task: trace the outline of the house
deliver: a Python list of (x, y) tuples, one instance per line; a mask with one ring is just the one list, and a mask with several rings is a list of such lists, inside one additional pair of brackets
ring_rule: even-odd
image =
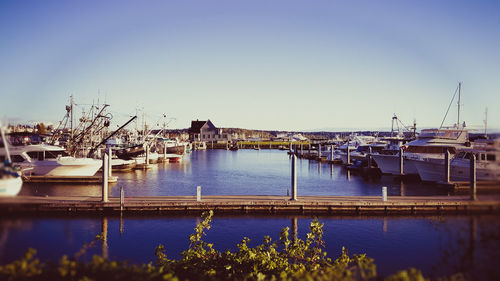
[(191, 122), (191, 127), (189, 130), (189, 139), (192, 141), (216, 142), (221, 141), (231, 141), (233, 138), (233, 136), (229, 134), (223, 133), (223, 130), (215, 127), (213, 123), (209, 120), (203, 121), (196, 120)]

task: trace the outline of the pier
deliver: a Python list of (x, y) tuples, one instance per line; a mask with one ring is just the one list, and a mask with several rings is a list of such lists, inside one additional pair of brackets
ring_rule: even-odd
[(222, 214), (256, 214), (261, 213), (274, 214), (323, 215), (424, 215), (490, 214), (500, 214), (500, 198), (496, 196), (478, 196), (477, 200), (470, 200), (469, 196), (388, 196), (385, 202), (381, 196), (297, 196), (297, 200), (290, 200), (290, 196), (248, 196), (236, 195), (204, 196), (198, 199), (194, 196), (127, 197), (120, 200), (120, 197), (109, 197), (108, 202), (103, 202), (100, 197), (84, 196), (76, 197), (49, 197), (21, 196), (9, 198), (0, 198), (0, 213), (5, 214), (49, 214), (54, 213), (75, 214), (81, 213), (92, 214), (118, 214), (122, 213), (150, 215), (155, 214), (183, 214), (198, 213), (209, 210)]

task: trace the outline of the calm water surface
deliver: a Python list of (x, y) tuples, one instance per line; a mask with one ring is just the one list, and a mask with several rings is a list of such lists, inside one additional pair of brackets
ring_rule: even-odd
[[(500, 260), (500, 225), (497, 217), (489, 216), (474, 217), (427, 217), (423, 218), (407, 217), (388, 218), (330, 217), (319, 217), (320, 221), (324, 223), (326, 250), (332, 259), (339, 255), (343, 246), (347, 248), (351, 255), (365, 253), (370, 257), (375, 259), (378, 273), (384, 275), (412, 267), (420, 268), (427, 276), (437, 277), (460, 271), (475, 280), (499, 280), (500, 274), (498, 267)], [(4, 263), (20, 257), (29, 246), (38, 250), (38, 255), (42, 260), (57, 259), (64, 254), (72, 255), (104, 229), (107, 231), (107, 244), (99, 243), (87, 253), (87, 259), (94, 254), (104, 254), (111, 258), (130, 261), (135, 263), (154, 261), (154, 248), (160, 244), (165, 245), (169, 258), (179, 258), (179, 253), (189, 245), (189, 237), (200, 218), (194, 217), (105, 217), (56, 217), (24, 218), (0, 218), (0, 263)], [(205, 240), (214, 243), (217, 250), (236, 249), (235, 245), (244, 237), (250, 237), (253, 246), (261, 243), (265, 235), (269, 235), (276, 240), (282, 227), (292, 227), (296, 221), (298, 237), (305, 239), (311, 217), (260, 216), (244, 216), (232, 217), (216, 216)]]
[[(153, 165), (153, 169), (145, 170), (136, 170), (124, 173), (115, 173), (119, 178), (118, 183), (111, 185), (111, 196), (119, 196), (119, 187), (124, 186), (125, 196), (142, 196), (195, 195), (197, 185), (202, 186), (202, 194), (211, 195), (286, 195), (290, 185), (290, 160), (286, 151), (270, 150), (242, 150), (236, 151), (214, 150), (197, 151), (185, 156), (182, 162)], [(297, 159), (298, 195), (381, 195), (381, 186), (387, 186), (389, 195), (413, 196), (418, 195), (446, 195), (449, 191), (431, 186), (413, 182), (402, 183), (389, 176), (384, 176), (380, 179), (365, 179), (355, 174), (350, 173), (340, 166), (303, 159)], [(48, 184), (31, 184), (23, 186), (21, 195), (94, 195), (98, 197), (101, 193), (100, 186)]]
[[(481, 280), (500, 280), (500, 274), (497, 268), (500, 263), (500, 221), (498, 216), (438, 217), (321, 217), (320, 221), (324, 223), (326, 250), (332, 258), (338, 257), (343, 245), (353, 254), (365, 253), (376, 260), (378, 273), (385, 275), (409, 267), (419, 268), (428, 276), (440, 276), (460, 271), (465, 272), (470, 279)], [(65, 254), (72, 255), (103, 230), (107, 230), (107, 243), (98, 245), (90, 251), (88, 257), (94, 254), (104, 254), (112, 258), (128, 260), (132, 262), (148, 262), (154, 260), (154, 248), (161, 243), (166, 246), (168, 257), (175, 258), (188, 246), (188, 238), (199, 219), (193, 216), (177, 217), (168, 216), (164, 217), (64, 217), (0, 217), (0, 264), (20, 257), (28, 247), (37, 248), (41, 260), (56, 259)], [(228, 151), (222, 150), (195, 151), (180, 163), (160, 164), (147, 171), (138, 170), (126, 173), (115, 173), (119, 178), (119, 182), (110, 187), (111, 196), (119, 196), (119, 186), (124, 186), (126, 196), (182, 195), (195, 195), (196, 185), (202, 185), (202, 194), (215, 195), (285, 195), (290, 185), (290, 161), (285, 151), (251, 150)], [(410, 196), (447, 195), (448, 191), (420, 183), (395, 181), (392, 177), (384, 176), (380, 179), (366, 179), (354, 174), (348, 174), (342, 167), (305, 160), (298, 160), (298, 195), (381, 195), (381, 186), (388, 186), (389, 196)], [(246, 236), (252, 239), (253, 245), (260, 243), (266, 234), (278, 240), (280, 228), (296, 224), (299, 238), (305, 238), (312, 217), (262, 216), (216, 216), (206, 238), (219, 250), (232, 249)], [(82, 185), (32, 184), (23, 186), (21, 194), (43, 196), (66, 195), (100, 195), (100, 185)]]

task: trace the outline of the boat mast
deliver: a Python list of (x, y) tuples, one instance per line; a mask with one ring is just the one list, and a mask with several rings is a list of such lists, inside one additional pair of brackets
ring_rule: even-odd
[(73, 123), (73, 112), (74, 102), (73, 95), (71, 95), (70, 98), (70, 111), (71, 117), (70, 121), (71, 131), (71, 138), (72, 140), (74, 136)]
[(485, 118), (483, 122), (484, 122), (484, 134), (486, 138), (487, 136), (487, 119), (488, 109), (486, 106), (485, 113)]
[(461, 86), (462, 82), (459, 82), (458, 97), (458, 103), (457, 101), (458, 107), (458, 115), (457, 124), (457, 128), (460, 128), (460, 107), (461, 91)]

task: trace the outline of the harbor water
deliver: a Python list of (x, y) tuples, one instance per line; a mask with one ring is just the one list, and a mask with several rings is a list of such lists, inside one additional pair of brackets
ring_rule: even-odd
[[(331, 258), (339, 257), (342, 247), (348, 248), (350, 254), (365, 254), (375, 260), (378, 274), (386, 275), (410, 267), (421, 269), (426, 276), (437, 277), (462, 272), (471, 279), (482, 280), (499, 280), (500, 274), (497, 269), (500, 259), (500, 221), (497, 215), (483, 216), (469, 216), (393, 217), (329, 216), (319, 217), (320, 222), (324, 223), (326, 250)], [(189, 236), (200, 219), (196, 216), (129, 216), (119, 217), (43, 215), (39, 217), (25, 216), (0, 217), (0, 264), (6, 263), (20, 257), (30, 247), (38, 250), (38, 256), (43, 261), (60, 258), (64, 254), (72, 255), (104, 230), (106, 234), (106, 243), (98, 243), (84, 258), (90, 258), (92, 254), (102, 254), (114, 259), (127, 260), (138, 263), (154, 261), (154, 248), (160, 244), (164, 244), (169, 258), (179, 258), (181, 253), (189, 244)], [(196, 195), (196, 186), (202, 186), (202, 195), (286, 195), (290, 187), (290, 160), (285, 151), (253, 150), (228, 151), (224, 150), (206, 150), (186, 155), (181, 163), (169, 163), (154, 165), (149, 170), (136, 170), (124, 173), (115, 173), (119, 178), (118, 182), (110, 186), (110, 195), (118, 198), (120, 186), (124, 187), (126, 197), (143, 196)], [(342, 167), (303, 159), (298, 161), (298, 195), (382, 196), (382, 186), (387, 186), (388, 196), (415, 196), (448, 195), (450, 191), (417, 182), (402, 182), (386, 175), (379, 179), (364, 178), (347, 172)], [(308, 216), (216, 216), (205, 238), (219, 250), (230, 249), (234, 250), (243, 237), (249, 237), (254, 246), (262, 242), (264, 235), (269, 235), (276, 240), (282, 227), (295, 228), (299, 238), (305, 239), (309, 224), (313, 218)], [(24, 184), (20, 195), (51, 196), (91, 195), (100, 197), (100, 185), (40, 184)]]
[[(118, 198), (121, 186), (123, 185), (126, 197), (141, 196), (159, 196), (196, 195), (196, 186), (202, 186), (202, 194), (209, 195), (286, 195), (290, 188), (290, 159), (286, 152), (277, 150), (240, 150), (236, 151), (216, 150), (196, 151), (188, 155), (179, 163), (161, 163), (157, 165), (151, 165), (151, 169), (113, 174), (119, 177), (118, 182), (110, 185), (110, 195)], [(298, 159), (297, 181), (298, 185), (298, 195), (378, 196), (382, 194), (382, 186), (388, 186), (388, 196), (446, 195), (451, 191), (415, 182), (406, 182), (396, 181), (392, 176), (384, 176), (379, 179), (366, 179), (346, 170), (341, 166), (302, 159)], [(20, 195), (58, 196), (71, 195), (90, 195), (101, 196), (101, 185), (94, 185), (42, 184), (38, 183), (25, 185), (21, 191)]]

